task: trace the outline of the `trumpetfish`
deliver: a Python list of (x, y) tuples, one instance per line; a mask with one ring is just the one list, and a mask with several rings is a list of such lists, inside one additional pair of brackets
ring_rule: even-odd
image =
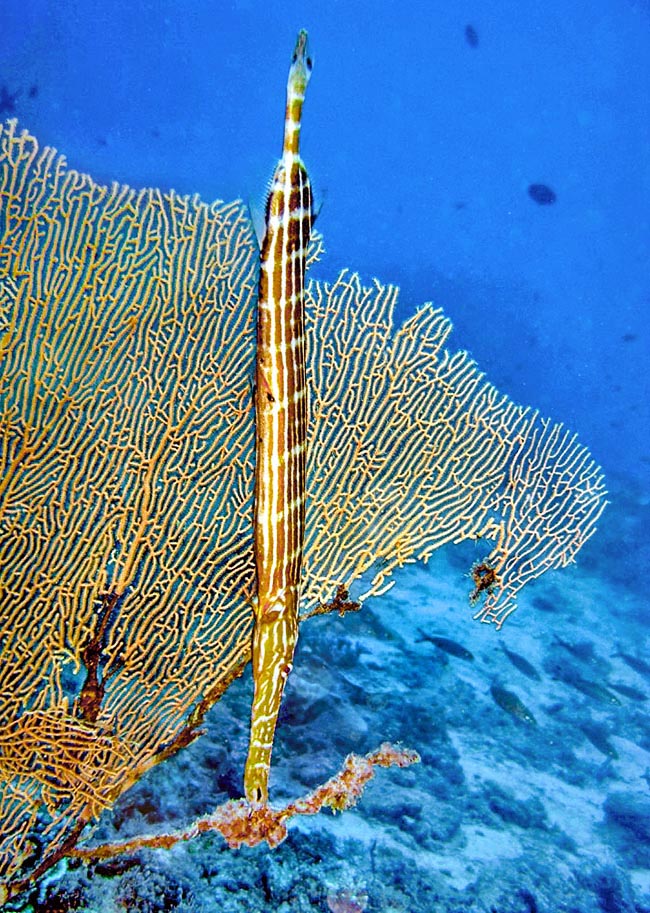
[(254, 805), (268, 802), (268, 781), (274, 734), (284, 686), (291, 669), (298, 632), (298, 610), (305, 523), (305, 483), (308, 412), (305, 363), (304, 286), (307, 250), (313, 221), (312, 194), (308, 175), (299, 153), (302, 106), (312, 66), (307, 43), (307, 31), (299, 33), (288, 76), (283, 153), (274, 173), (266, 205), (265, 228), (261, 251), (257, 320), (257, 344), (255, 381), (256, 445), (254, 539), (257, 586), (253, 602), (254, 620), (252, 655), (254, 685), (249, 748), (244, 780), (246, 798)]

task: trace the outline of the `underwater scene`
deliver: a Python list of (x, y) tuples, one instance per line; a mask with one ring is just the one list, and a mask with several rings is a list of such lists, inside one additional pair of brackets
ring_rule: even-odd
[(650, 913), (650, 332), (650, 6), (646, 0), (504, 0), (500, 3), (255, 0), (1, 0), (0, 28), (0, 911), (95, 913)]

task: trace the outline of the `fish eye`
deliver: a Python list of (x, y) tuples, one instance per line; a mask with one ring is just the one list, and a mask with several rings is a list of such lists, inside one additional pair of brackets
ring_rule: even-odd
[(307, 57), (306, 60), (306, 65), (309, 70), (311, 70), (313, 65), (311, 57)]
[(297, 53), (294, 53), (292, 57), (292, 63), (296, 63), (297, 59)]

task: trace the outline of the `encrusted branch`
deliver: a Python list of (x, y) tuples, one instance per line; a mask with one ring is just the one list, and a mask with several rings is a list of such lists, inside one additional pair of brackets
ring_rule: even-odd
[(336, 612), (342, 617), (349, 612), (358, 612), (361, 608), (361, 602), (355, 601), (349, 599), (349, 591), (344, 585), (340, 584), (337, 587), (335, 597), (329, 602), (320, 604), (314, 608), (300, 615), (300, 622), (312, 617)]
[(251, 805), (245, 799), (229, 801), (215, 810), (211, 815), (197, 820), (187, 829), (164, 834), (142, 836), (119, 842), (89, 848), (79, 847), (70, 851), (69, 855), (89, 861), (108, 858), (137, 851), (144, 848), (169, 848), (180, 842), (193, 839), (204, 833), (219, 832), (232, 849), (242, 845), (255, 846), (263, 841), (273, 848), (283, 841), (287, 835), (286, 823), (293, 817), (299, 815), (314, 815), (327, 806), (334, 811), (342, 811), (356, 804), (376, 767), (406, 767), (421, 760), (416, 752), (385, 743), (375, 751), (364, 756), (350, 754), (337, 774), (304, 798), (295, 801), (280, 809), (274, 809), (268, 805)]

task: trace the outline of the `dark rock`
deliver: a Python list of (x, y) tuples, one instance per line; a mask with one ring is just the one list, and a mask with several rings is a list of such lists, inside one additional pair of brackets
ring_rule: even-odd
[(613, 823), (624, 829), (635, 839), (644, 843), (650, 843), (650, 799), (642, 795), (620, 792), (616, 792), (609, 795), (604, 806), (605, 818), (608, 823)]
[(146, 787), (142, 787), (130, 791), (116, 803), (113, 818), (114, 825), (119, 831), (126, 822), (135, 817), (140, 816), (149, 824), (155, 824), (162, 823), (165, 819), (157, 797)]
[(525, 829), (533, 828), (540, 829), (547, 829), (546, 813), (542, 804), (537, 798), (533, 797), (527, 800), (516, 799), (512, 794), (494, 782), (489, 781), (484, 784), (489, 809), (503, 821), (508, 824), (513, 824)]
[(45, 897), (42, 899), (37, 899), (32, 906), (34, 913), (68, 913), (85, 907), (87, 899), (83, 888), (79, 886), (71, 889), (48, 887), (45, 892)]
[(140, 859), (135, 856), (128, 856), (124, 857), (118, 857), (98, 862), (91, 867), (92, 873), (106, 878), (115, 878), (120, 876), (132, 869), (141, 865)]
[(187, 909), (192, 900), (192, 893), (188, 885), (183, 884), (171, 875), (158, 871), (147, 870), (130, 873), (122, 879), (117, 899), (119, 904), (131, 913), (168, 913), (181, 908)]
[(650, 799), (637, 793), (615, 792), (608, 796), (604, 804), (605, 821), (612, 831), (612, 835), (619, 851), (626, 859), (629, 867), (650, 868)]
[(630, 885), (622, 881), (614, 867), (609, 866), (597, 872), (591, 878), (591, 885), (598, 903), (598, 910), (604, 913), (634, 913), (634, 905)]

